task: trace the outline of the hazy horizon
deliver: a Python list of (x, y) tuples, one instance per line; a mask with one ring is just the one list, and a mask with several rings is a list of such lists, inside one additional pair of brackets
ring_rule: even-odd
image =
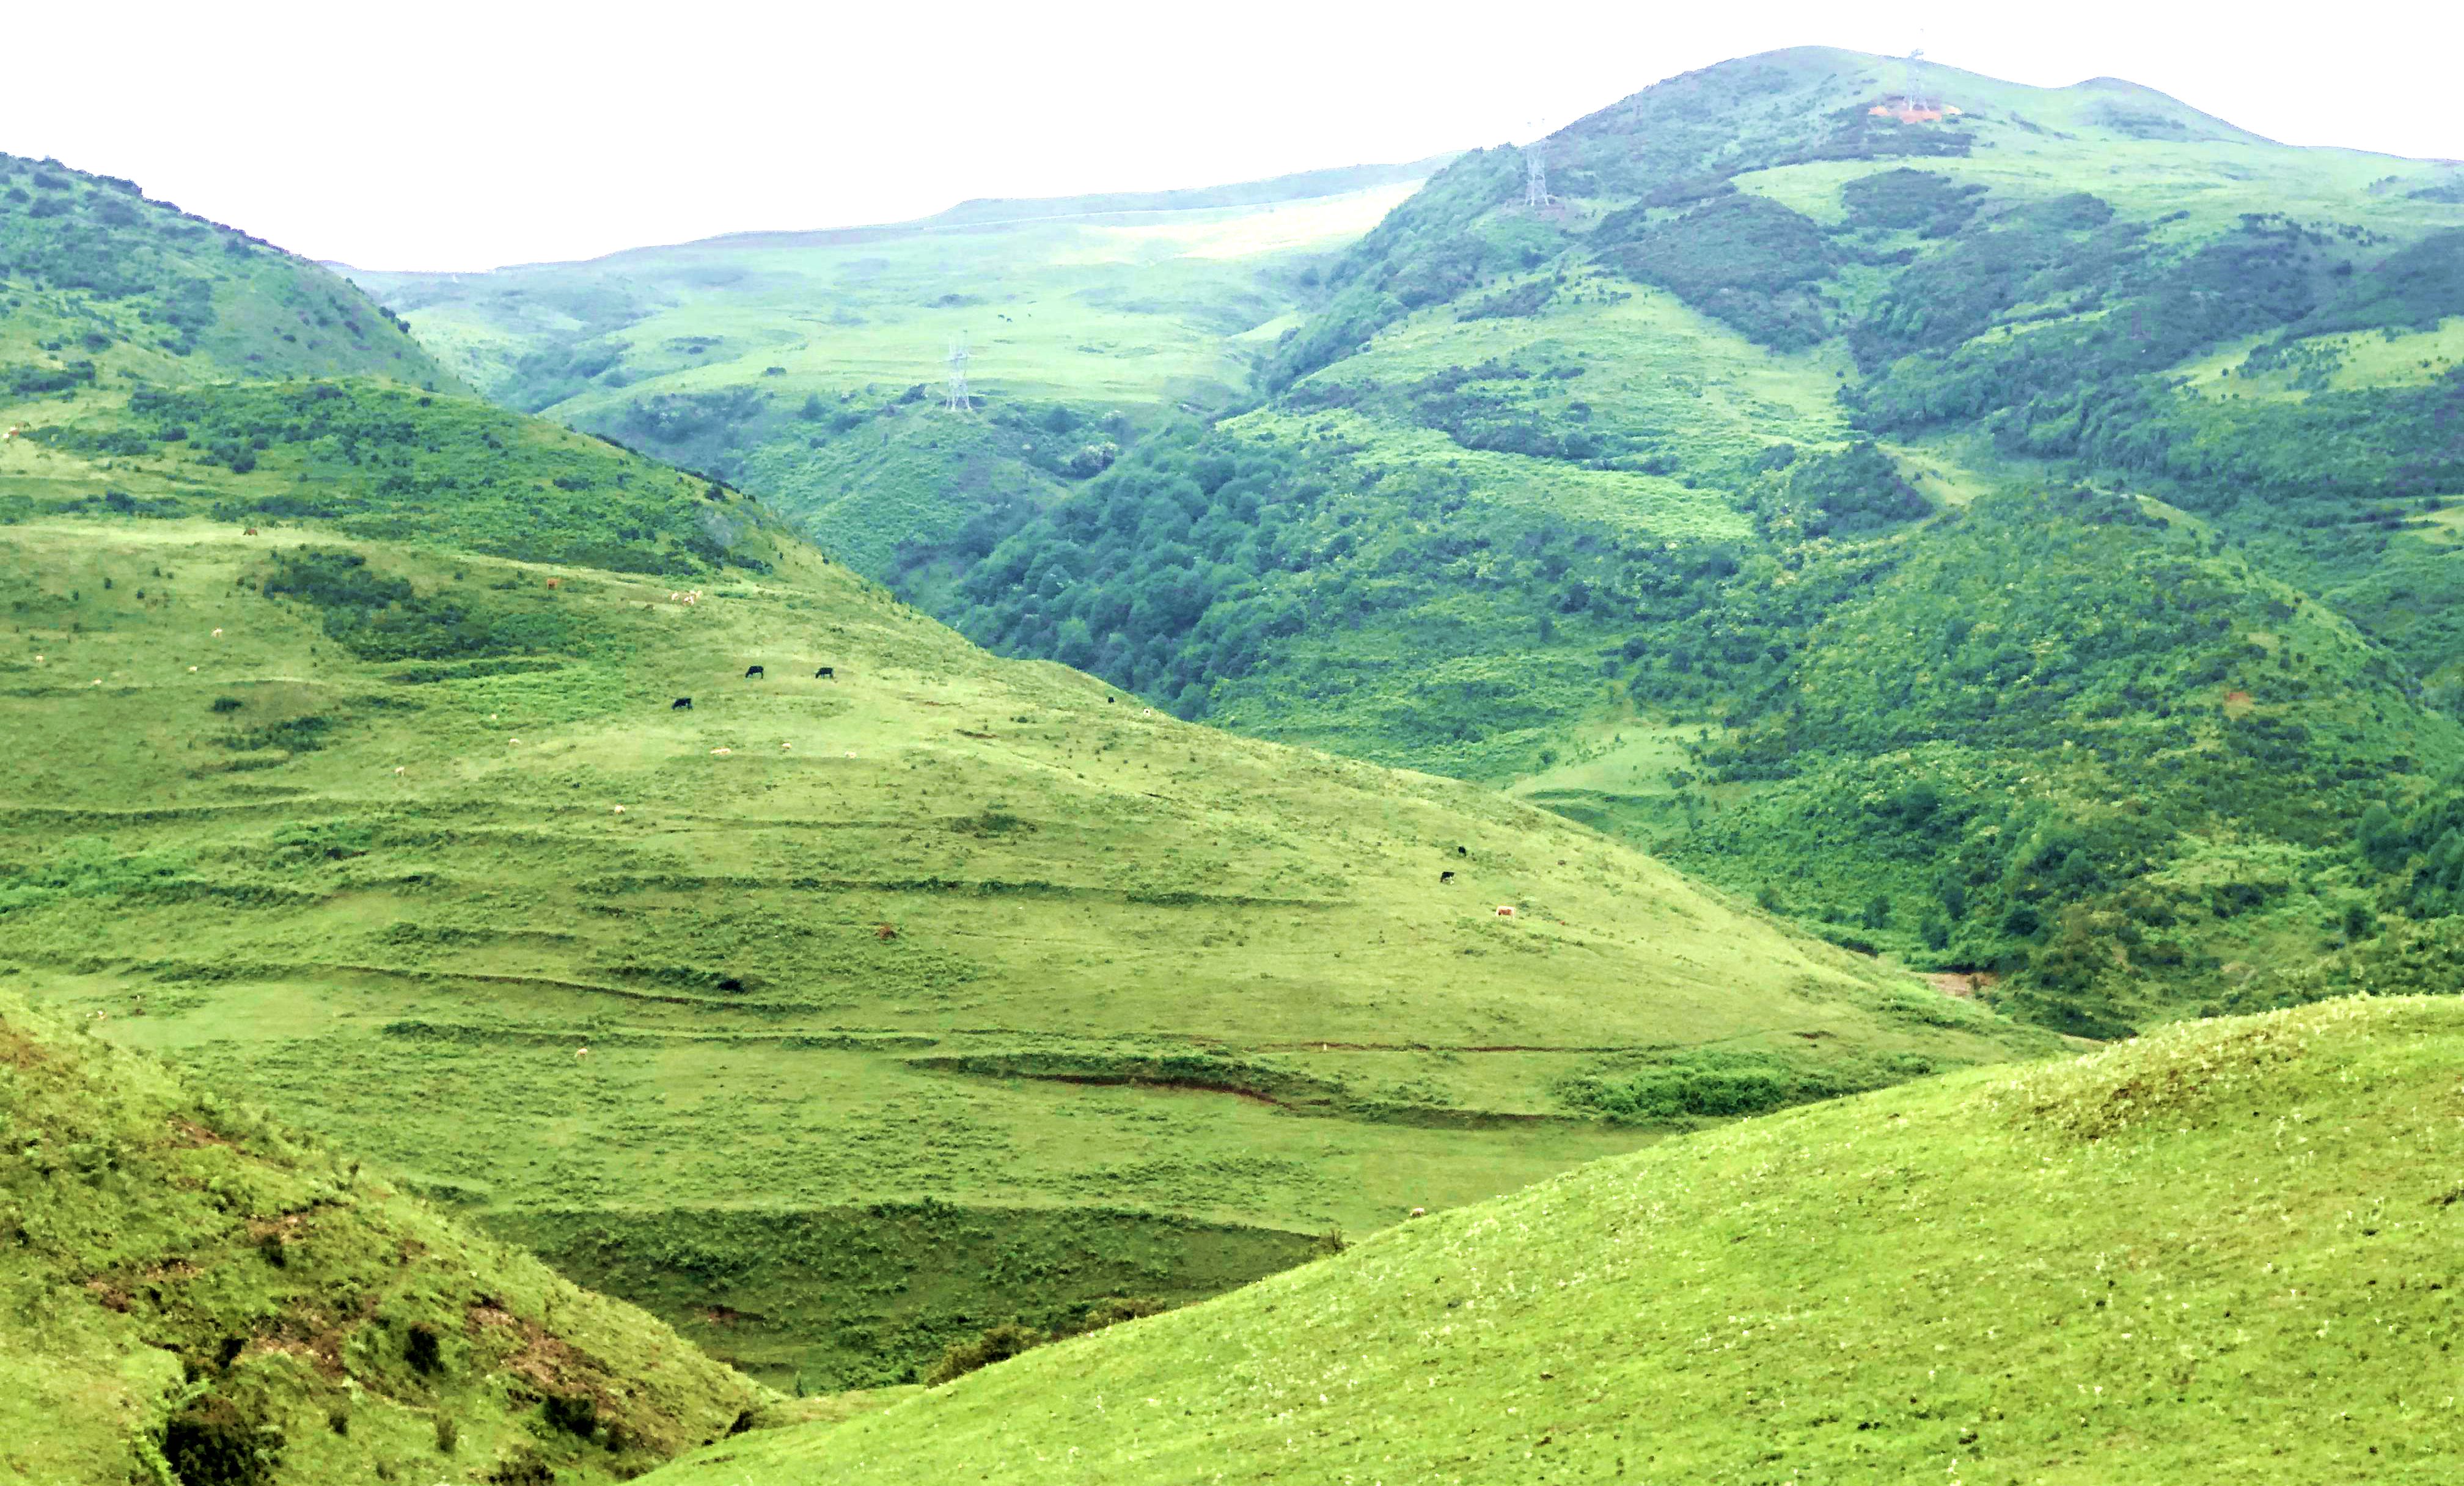
[(1933, 61), (2039, 87), (2123, 77), (2272, 139), (2423, 158), (2464, 158), (2464, 115), (2445, 102), (2440, 69), (2464, 22), (2348, 27), (2339, 35), (2235, 27), (2098, 0), (2049, 32), (2029, 18), (1925, 2), (1868, 20), (1796, 2), (1734, 13), (1652, 17), (1595, 5), (1562, 8), (1528, 35), (1453, 19), (1275, 1), (1219, 25), (1105, 2), (1040, 15), (960, 5), (935, 11), (929, 25), (873, 14), (780, 16), (762, 7), (705, 7), (689, 25), (666, 11), (604, 7), (578, 20), (547, 9), (441, 4), (419, 13), (336, 13), (286, 0), (214, 14), (157, 5), (81, 11), (23, 16), (12, 30), (19, 57), (108, 55), (131, 105), (92, 107), (93, 70), (60, 66), (20, 73), (0, 103), (0, 148), (136, 180), (149, 193), (310, 256), (375, 271), (476, 272), (748, 231), (819, 229), (911, 220), (966, 201), (1200, 187), (1533, 139), (1670, 76), (1753, 53), (1815, 44), (1894, 55), (1923, 45)]

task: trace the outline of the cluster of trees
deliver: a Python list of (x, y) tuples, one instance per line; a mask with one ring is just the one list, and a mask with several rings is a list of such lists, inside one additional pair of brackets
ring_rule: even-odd
[(277, 554), (260, 590), (268, 598), (289, 598), (315, 607), (327, 635), (364, 660), (452, 660), (557, 649), (570, 639), (570, 625), (561, 615), (545, 606), (478, 605), (467, 598), (419, 594), (408, 579), (378, 570), (358, 553), (300, 549)]
[(1124, 688), (1167, 699), (1186, 715), (1199, 715), (1214, 681), (1245, 673), (1269, 639), (1297, 632), (1308, 620), (1304, 604), (1258, 587), (1264, 574), (1304, 565), (1326, 490), (1298, 477), (1298, 457), (1182, 427), (1141, 444), (1131, 457), (1002, 539), (971, 569), (960, 586), (960, 626), (1006, 650), (1049, 656), (1105, 676)]
[(2387, 902), (2421, 919), (2464, 913), (2464, 773), (2457, 773), (2429, 793), (2401, 816), (2383, 801), (2374, 801), (2362, 813), (2354, 833), (2355, 845), (2365, 862), (2386, 881)]
[(1832, 246), (1818, 224), (1776, 201), (1730, 190), (1668, 220), (1655, 220), (1656, 210), (1640, 205), (1610, 215), (1593, 234), (1593, 247), (1633, 278), (1665, 288), (1698, 309), (1724, 321), (1756, 342), (1786, 351), (1806, 349), (1830, 335), (1826, 302), (1816, 288), (1836, 268)]

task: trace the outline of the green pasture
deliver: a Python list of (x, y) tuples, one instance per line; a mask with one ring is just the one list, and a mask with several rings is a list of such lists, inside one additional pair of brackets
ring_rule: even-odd
[[(1578, 826), (1471, 787), (1199, 729), (1059, 667), (993, 660), (834, 562), (765, 537), (766, 565), (680, 579), (348, 535), (310, 521), (111, 515), (108, 510), (0, 529), (10, 627), (0, 690), (14, 749), (0, 769), (11, 837), (0, 953), (30, 988), (363, 1155), (401, 1183), (652, 1307), (689, 1336), (785, 1388), (896, 1383), (951, 1340), (1015, 1315), (1043, 1321), (1111, 1295), (1187, 1300), (1424, 1209), (1458, 1207), (1660, 1137), (1670, 1120), (1610, 1121), (1579, 1092), (1606, 1061), (1747, 1055), (1847, 1087), (2030, 1051), (2042, 1040), (1779, 926)], [(11, 444), (6, 457), (55, 488), (118, 479), (149, 500), (206, 484), (229, 500), (296, 485), (279, 445), (249, 474), (127, 455), (107, 474), (64, 445)], [(408, 588), (376, 617), (282, 588), (309, 571)], [(723, 506), (592, 443), (635, 498)], [(878, 1253), (865, 1284), (816, 1285), (813, 1254)], [(513, 540), (464, 514), (465, 542)], [(451, 614), (454, 638), (399, 626)]]

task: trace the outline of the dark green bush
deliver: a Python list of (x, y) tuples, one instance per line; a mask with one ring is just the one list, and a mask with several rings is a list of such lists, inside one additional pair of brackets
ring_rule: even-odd
[[(406, 1341), (406, 1359), (414, 1372), (431, 1376), (441, 1372), (443, 1366), (440, 1331), (431, 1322), (420, 1322), (410, 1326)], [(441, 1414), (439, 1420), (440, 1441), (451, 1425), (451, 1421)], [(450, 1450), (450, 1446), (440, 1444), (440, 1448)]]
[(587, 1440), (595, 1434), (599, 1427), (598, 1403), (595, 1397), (586, 1394), (569, 1395), (548, 1394), (543, 1401), (544, 1420), (553, 1428)]
[(1557, 1093), (1571, 1104), (1629, 1123), (1676, 1123), (1743, 1116), (1875, 1087), (1934, 1071), (1924, 1060), (1903, 1054), (1852, 1064), (1806, 1065), (1773, 1053), (1713, 1050), (1665, 1057), (1623, 1057), (1609, 1059), (1560, 1082)]
[(210, 1396), (192, 1404), (172, 1417), (165, 1426), (162, 1448), (163, 1454), (183, 1486), (257, 1486), (272, 1479), (285, 1442), (278, 1429), (253, 1427), (229, 1400)]
[(518, 1448), (492, 1468), (485, 1479), (494, 1486), (555, 1486), (556, 1473), (545, 1457), (535, 1449), (526, 1446)]
[(976, 1338), (950, 1345), (921, 1379), (927, 1387), (938, 1387), (975, 1370), (1023, 1353), (1051, 1340), (1046, 1334), (1008, 1322), (986, 1329)]

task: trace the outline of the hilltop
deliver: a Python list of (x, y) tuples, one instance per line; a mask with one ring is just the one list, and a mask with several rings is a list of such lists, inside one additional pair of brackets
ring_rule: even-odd
[(641, 1311), (578, 1288), (523, 1253), (483, 1238), (401, 1194), (382, 1177), (297, 1137), (258, 1108), (200, 1090), (157, 1063), (27, 1004), (17, 989), (0, 984), (0, 1469), (38, 1481), (149, 1479), (260, 1483), (421, 1478), (439, 1471), (497, 1472), (491, 1479), (617, 1479), (725, 1432), (758, 1405), (755, 1388)]
[(10, 401), (122, 383), (193, 382), (226, 377), (377, 376), (435, 390), (464, 390), (406, 331), (398, 317), (340, 278), (234, 229), (205, 220), (147, 197), (133, 181), (76, 171), (58, 164), (0, 154), (0, 366), (7, 369), (0, 396)]
[(744, 490), (453, 392), (362, 376), (79, 387), (0, 408), (0, 584), (10, 607), (0, 710), (15, 748), (0, 765), (0, 959), (47, 997), (253, 1100), (783, 1388), (898, 1383), (986, 1326), (1187, 1301), (1292, 1264), (1418, 1208), (1460, 1205), (1705, 1123), (2056, 1045), (1550, 814), (1474, 786), (1240, 738), (1177, 720), (1080, 672), (991, 657), (809, 545)]
[(2445, 998), (2327, 1005), (2199, 1025), (2020, 1074), (1983, 1071), (1768, 1117), (1610, 1160), (1508, 1198), (1403, 1225), (1353, 1250), (1194, 1308), (1031, 1351), (868, 1418), (729, 1440), (652, 1474), (654, 1482), (1266, 1480), (1293, 1475), (1366, 1480), (1926, 1478), (2058, 1483), (2245, 1477), (2285, 1482), (2443, 1480), (2461, 1442), (2446, 1395), (2454, 1295), (2453, 1063), (2464, 1051), (2464, 1009)]

